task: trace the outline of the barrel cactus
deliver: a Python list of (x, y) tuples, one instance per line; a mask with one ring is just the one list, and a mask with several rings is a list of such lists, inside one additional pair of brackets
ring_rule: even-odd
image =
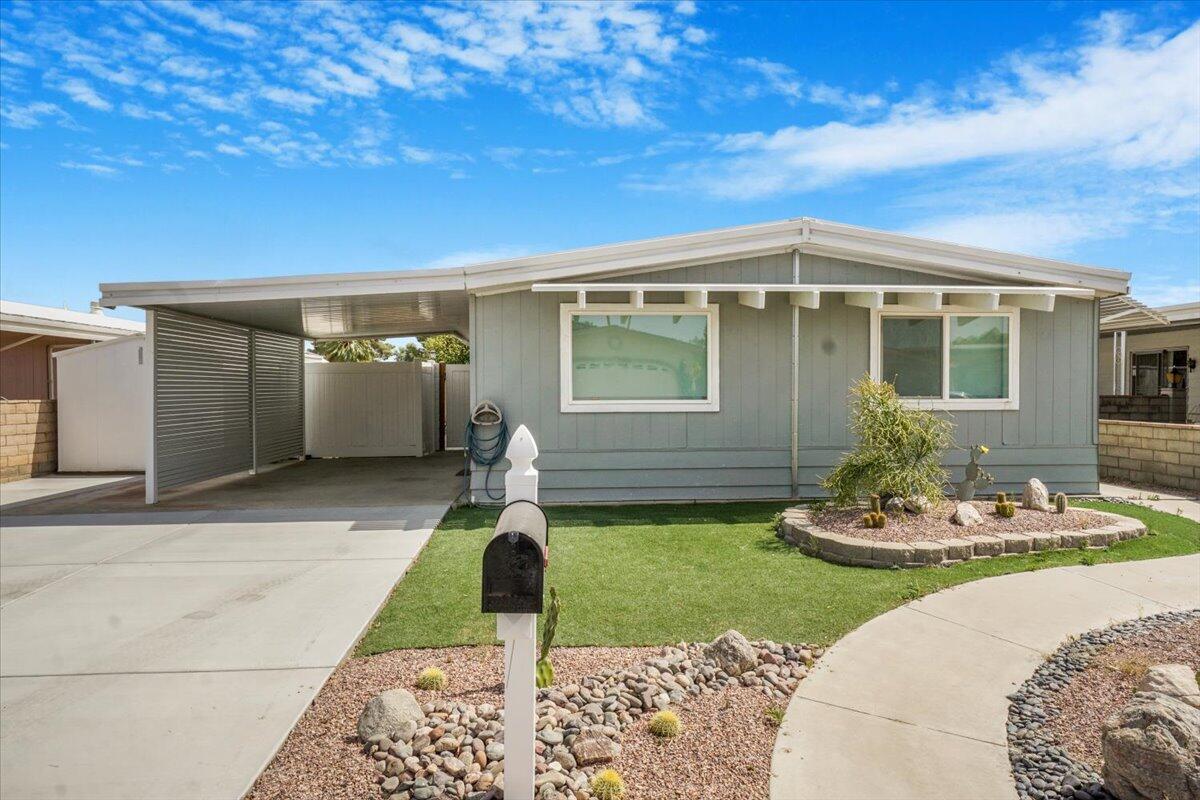
[(1065, 514), (1069, 507), (1067, 496), (1064, 493), (1060, 492), (1054, 496), (1055, 511), (1059, 514)]
[(682, 725), (677, 715), (673, 712), (669, 710), (663, 710), (656, 713), (649, 722), (648, 729), (652, 734), (660, 738), (672, 738), (678, 735), (681, 731)]
[(438, 691), (444, 690), (447, 684), (447, 679), (444, 673), (441, 669), (434, 667), (429, 667), (422, 670), (419, 674), (416, 680), (416, 688), (423, 690)]
[(619, 774), (611, 768), (599, 771), (592, 779), (590, 789), (595, 800), (622, 800), (625, 796), (625, 785)]

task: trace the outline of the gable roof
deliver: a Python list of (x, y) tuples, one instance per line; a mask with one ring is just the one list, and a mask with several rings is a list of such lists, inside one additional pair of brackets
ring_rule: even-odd
[(1103, 297), (1127, 293), (1130, 275), (1126, 272), (930, 240), (804, 217), (793, 219), (697, 232), (454, 267), (226, 280), (174, 281), (100, 284), (102, 305), (169, 309), (315, 338), (416, 334), (453, 331), (465, 335), (468, 329), (468, 295), (510, 292), (548, 281), (608, 277), (742, 258), (797, 251), (988, 283), (1077, 288)]

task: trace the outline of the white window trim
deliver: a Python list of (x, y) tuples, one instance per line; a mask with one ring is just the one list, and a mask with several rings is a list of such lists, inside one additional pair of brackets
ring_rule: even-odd
[[(600, 304), (588, 303), (582, 309), (577, 302), (560, 304), (560, 412), (567, 413), (645, 413), (719, 412), (719, 304), (711, 304), (702, 309), (691, 305), (669, 304), (647, 304), (640, 309), (626, 304)], [(665, 314), (702, 315), (708, 318), (708, 350), (707, 357), (709, 398), (702, 400), (641, 400), (631, 401), (593, 400), (574, 400), (572, 394), (572, 332), (571, 317), (579, 314), (661, 315)]]
[[(940, 317), (942, 321), (942, 398), (902, 398), (903, 404), (916, 408), (935, 410), (1019, 410), (1019, 398), (1020, 308), (1002, 307), (995, 311), (983, 311), (964, 306), (945, 306), (937, 311), (920, 310), (904, 306), (890, 306), (871, 312), (870, 355), (870, 375), (875, 380), (880, 380), (882, 351), (881, 342), (881, 320), (885, 317)], [(950, 316), (996, 316), (1009, 318), (1008, 398), (986, 398), (974, 399), (952, 398), (947, 396), (950, 390), (949, 321)]]

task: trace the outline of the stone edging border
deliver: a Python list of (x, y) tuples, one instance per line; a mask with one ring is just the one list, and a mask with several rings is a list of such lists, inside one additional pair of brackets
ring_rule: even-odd
[(886, 569), (949, 565), (969, 560), (1044, 551), (1088, 548), (1095, 549), (1106, 548), (1112, 544), (1146, 535), (1147, 529), (1142, 521), (1108, 512), (1092, 511), (1113, 521), (1104, 527), (1072, 531), (1044, 532), (1020, 532), (989, 534), (968, 534), (958, 538), (910, 542), (879, 542), (826, 531), (813, 523), (811, 512), (804, 508), (794, 507), (784, 510), (776, 535), (807, 554), (835, 564)]

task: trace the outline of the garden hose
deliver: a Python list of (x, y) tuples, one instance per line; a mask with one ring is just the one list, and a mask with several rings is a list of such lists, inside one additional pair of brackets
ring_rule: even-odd
[(508, 429), (500, 408), (492, 401), (483, 401), (475, 407), (466, 426), (465, 435), (465, 446), (468, 462), (465, 473), (469, 491), (470, 462), (488, 467), (483, 488), (488, 499), (497, 501), (503, 498), (503, 494), (495, 496), (490, 492), (489, 483), (493, 467), (504, 458), (508, 440)]

